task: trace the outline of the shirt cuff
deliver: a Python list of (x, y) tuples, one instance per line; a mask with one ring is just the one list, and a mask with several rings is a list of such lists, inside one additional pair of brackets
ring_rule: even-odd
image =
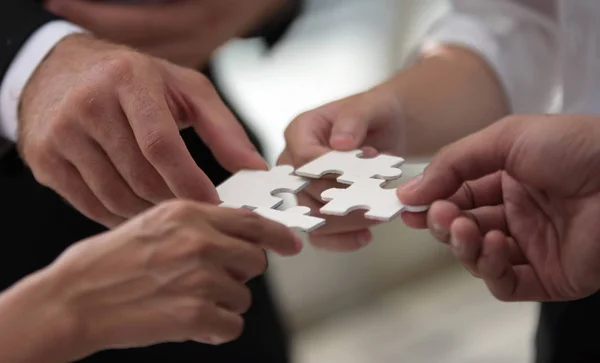
[(17, 142), (17, 136), (20, 99), (24, 88), (39, 65), (53, 48), (59, 42), (65, 37), (72, 34), (86, 32), (85, 30), (71, 23), (61, 20), (57, 20), (48, 23), (42, 26), (31, 35), (12, 61), (0, 84), (0, 136), (12, 142)]

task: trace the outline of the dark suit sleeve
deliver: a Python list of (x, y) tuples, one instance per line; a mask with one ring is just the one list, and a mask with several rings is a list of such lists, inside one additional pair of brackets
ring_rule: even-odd
[(32, 34), (41, 26), (57, 18), (43, 9), (41, 3), (31, 0), (0, 0), (0, 79), (4, 76), (12, 60), (16, 55), (21, 47)]

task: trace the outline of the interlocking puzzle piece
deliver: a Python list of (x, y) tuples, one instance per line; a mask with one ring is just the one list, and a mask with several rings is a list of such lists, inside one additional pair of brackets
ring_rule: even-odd
[(306, 232), (311, 232), (325, 224), (325, 219), (312, 216), (310, 216), (310, 208), (302, 206), (295, 207), (289, 208), (283, 211), (281, 210), (265, 208), (257, 208), (253, 211), (264, 217), (284, 225), (289, 228), (297, 229)]
[(342, 216), (359, 209), (366, 209), (365, 218), (383, 221), (389, 221), (396, 217), (404, 210), (411, 212), (422, 212), (427, 210), (429, 206), (407, 206), (401, 203), (397, 198), (395, 189), (385, 189), (381, 188), (388, 182), (385, 179), (359, 179), (346, 189), (339, 189), (335, 188), (326, 190), (322, 192), (321, 196), (324, 201), (329, 202), (320, 209), (321, 213), (326, 214)]
[(367, 178), (376, 178), (388, 180), (393, 180), (401, 177), (402, 172), (398, 167), (406, 161), (402, 158), (383, 154), (373, 158), (361, 158), (363, 151), (358, 150), (344, 152), (338, 151), (332, 151), (318, 158), (296, 170), (296, 174), (301, 176), (313, 178), (318, 178), (330, 173), (341, 174), (337, 179), (339, 183), (350, 184), (356, 181)]
[(273, 194), (286, 192), (291, 193), (297, 193), (309, 184), (308, 180), (298, 176), (293, 175), (294, 167), (287, 165), (282, 165), (273, 168), (269, 171), (249, 170), (243, 170), (235, 174), (228, 179), (216, 188), (220, 199), (222, 203), (221, 206), (233, 208), (241, 208), (246, 207), (251, 209), (258, 208), (276, 208), (283, 203), (283, 199), (273, 196)]

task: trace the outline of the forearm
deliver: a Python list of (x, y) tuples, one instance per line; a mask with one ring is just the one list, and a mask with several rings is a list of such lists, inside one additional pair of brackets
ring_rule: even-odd
[(15, 363), (63, 363), (71, 360), (77, 353), (72, 351), (75, 327), (74, 320), (67, 312), (66, 307), (58, 303), (56, 287), (58, 283), (52, 279), (47, 269), (25, 278), (0, 295), (0, 361)]
[(404, 113), (405, 146), (404, 155), (415, 157), (429, 156), (445, 145), (476, 131), (505, 116), (509, 111), (507, 99), (501, 84), (493, 71), (486, 62), (474, 53), (464, 48), (447, 46), (438, 48), (437, 52), (424, 55), (418, 63), (400, 73), (391, 80), (379, 87), (387, 88), (396, 94), (402, 105)]

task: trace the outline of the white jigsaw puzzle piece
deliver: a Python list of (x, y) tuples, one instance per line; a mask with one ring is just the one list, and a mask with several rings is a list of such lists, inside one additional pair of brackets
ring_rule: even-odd
[(283, 211), (281, 210), (266, 208), (257, 208), (253, 211), (266, 218), (282, 224), (287, 227), (297, 229), (306, 232), (311, 232), (325, 224), (325, 219), (312, 216), (310, 216), (310, 208), (302, 206), (296, 206)]
[(346, 189), (339, 189), (335, 188), (326, 190), (321, 194), (322, 200), (329, 202), (321, 208), (320, 213), (325, 214), (343, 216), (355, 210), (364, 209), (368, 210), (365, 214), (365, 218), (381, 221), (389, 221), (398, 216), (402, 211), (415, 212), (422, 212), (428, 210), (429, 206), (407, 206), (401, 203), (397, 198), (395, 189), (385, 189), (381, 188), (388, 182), (385, 179), (366, 179), (358, 180)]
[(318, 158), (296, 170), (296, 174), (301, 176), (313, 178), (319, 178), (329, 173), (341, 174), (337, 179), (339, 183), (350, 184), (356, 181), (367, 178), (376, 178), (388, 180), (399, 179), (402, 175), (402, 171), (398, 167), (402, 165), (405, 161), (403, 158), (389, 155), (381, 154), (373, 158), (361, 158), (363, 151), (358, 150), (344, 152), (338, 151), (332, 151)]
[(308, 185), (309, 181), (301, 177), (293, 175), (294, 171), (294, 167), (287, 165), (280, 165), (268, 171), (252, 170), (243, 170), (235, 174), (228, 179), (216, 188), (221, 202), (221, 206), (233, 208), (239, 208), (246, 207), (251, 209), (258, 208), (276, 208), (283, 203), (283, 199), (272, 195), (279, 193), (297, 193)]

